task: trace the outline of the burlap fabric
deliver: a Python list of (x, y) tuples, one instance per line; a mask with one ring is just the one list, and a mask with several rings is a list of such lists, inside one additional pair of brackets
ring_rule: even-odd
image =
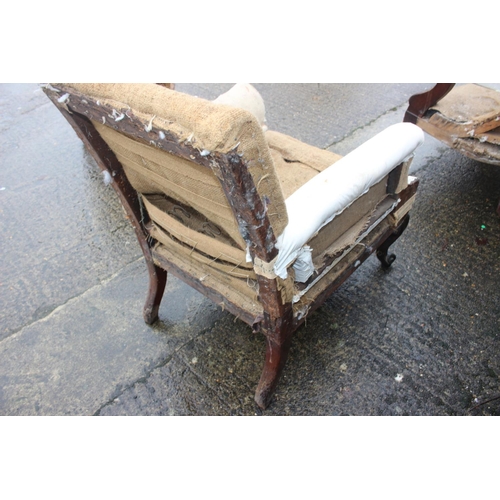
[[(264, 134), (256, 118), (249, 112), (188, 95), (153, 84), (62, 84), (94, 98), (107, 103), (119, 112), (130, 110), (137, 116), (157, 129), (174, 133), (181, 142), (188, 142), (199, 150), (226, 153), (235, 150), (241, 155), (253, 178), (259, 194), (269, 208), (268, 216), (275, 234), (279, 235), (287, 224), (286, 210), (283, 195)], [(240, 247), (244, 245), (231, 210), (214, 173), (209, 171), (205, 176), (201, 167), (191, 162), (181, 160), (150, 146), (135, 141), (137, 146), (129, 143), (118, 151), (126, 169), (132, 183), (139, 192), (163, 192), (170, 196), (174, 193), (173, 185), (179, 188), (183, 201), (197, 209), (210, 220), (222, 226)], [(148, 177), (150, 172), (164, 177), (163, 185), (159, 186), (159, 177), (145, 181), (137, 178), (138, 168), (146, 168)], [(100, 127), (99, 131), (106, 135), (106, 140), (114, 141), (112, 148), (122, 140), (114, 135), (112, 129)], [(189, 179), (179, 182), (179, 177), (187, 177), (196, 181), (191, 184)], [(129, 151), (128, 157), (124, 153), (124, 149)], [(173, 178), (173, 171), (179, 175)], [(221, 213), (223, 221), (218, 220)]]
[(142, 194), (165, 194), (170, 198), (191, 207), (219, 227), (223, 228), (231, 237), (235, 245), (244, 250), (246, 245), (241, 236), (231, 208), (218, 180), (211, 170), (203, 166), (169, 154), (155, 147), (138, 142), (102, 124), (94, 123), (98, 131), (112, 149), (123, 166), (126, 174), (133, 187)]
[(324, 170), (341, 158), (341, 156), (329, 151), (320, 149), (309, 145), (287, 135), (274, 131), (267, 131), (265, 135), (268, 143), (277, 174), (285, 199), (289, 197), (292, 193), (320, 172)]

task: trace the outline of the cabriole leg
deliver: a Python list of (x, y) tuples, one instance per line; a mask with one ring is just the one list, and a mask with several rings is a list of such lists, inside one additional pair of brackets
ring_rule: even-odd
[(149, 276), (149, 287), (148, 294), (143, 312), (144, 319), (147, 324), (152, 324), (157, 321), (159, 308), (165, 288), (167, 280), (167, 271), (157, 266), (151, 262), (147, 261)]
[(388, 269), (396, 259), (396, 255), (388, 253), (390, 247), (402, 234), (408, 225), (410, 217), (408, 213), (404, 218), (399, 226), (395, 230), (384, 242), (378, 249), (376, 253), (377, 257), (381, 263), (384, 269)]
[(291, 306), (283, 318), (279, 318), (275, 323), (275, 330), (267, 328), (265, 333), (266, 337), (266, 353), (264, 366), (258, 386), (255, 395), (255, 400), (259, 407), (265, 409), (269, 404), (287, 359), (292, 337), (292, 323), (293, 315)]

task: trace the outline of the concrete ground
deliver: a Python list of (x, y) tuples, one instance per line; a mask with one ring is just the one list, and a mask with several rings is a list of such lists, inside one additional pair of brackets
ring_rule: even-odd
[[(500, 169), (473, 161), (427, 136), (414, 162), (411, 172), (422, 180), (408, 230), (393, 248), (398, 257), (389, 272), (384, 272), (373, 256), (294, 335), (290, 357), (271, 406), (264, 413), (256, 407), (252, 397), (264, 362), (264, 338), (170, 275), (158, 323), (150, 328), (141, 320), (148, 275), (137, 241), (112, 188), (104, 184), (102, 175), (74, 132), (36, 84), (0, 84), (0, 415), (498, 415), (500, 411), (500, 302), (499, 297), (500, 223), (495, 211), (500, 195)], [(401, 122), (410, 95), (429, 88), (429, 84), (255, 84), (266, 100), (268, 125), (303, 141), (344, 154), (391, 123)], [(231, 86), (225, 84), (176, 84), (178, 90), (212, 99)]]

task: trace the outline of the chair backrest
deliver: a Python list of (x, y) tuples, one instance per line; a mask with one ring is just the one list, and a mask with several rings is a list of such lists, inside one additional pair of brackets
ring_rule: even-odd
[[(162, 193), (199, 213), (228, 234), (239, 248), (245, 249), (248, 243), (244, 221), (235, 213), (232, 193), (222, 187), (218, 159), (223, 155), (236, 155), (240, 159), (239, 168), (246, 168), (252, 180), (254, 189), (261, 201), (273, 232), (277, 237), (288, 223), (284, 198), (264, 134), (256, 118), (249, 112), (184, 94), (153, 84), (52, 84), (63, 92), (60, 100), (69, 99), (79, 112), (88, 116), (99, 133), (120, 161), (132, 186), (143, 195)], [(249, 202), (255, 193), (247, 193)]]

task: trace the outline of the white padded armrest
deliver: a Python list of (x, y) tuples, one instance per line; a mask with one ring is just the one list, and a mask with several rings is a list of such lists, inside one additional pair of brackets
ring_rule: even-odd
[(317, 175), (292, 194), (286, 201), (289, 222), (282, 234), (278, 237), (277, 244), (279, 252), (274, 269), (275, 273), (283, 279), (287, 277), (287, 267), (296, 259), (296, 271), (300, 271), (300, 281), (306, 281), (314, 271), (309, 249), (305, 245), (315, 233), (381, 180), (398, 165), (409, 158), (417, 147), (424, 141), (424, 132), (417, 126), (410, 123), (399, 123), (389, 127)]

